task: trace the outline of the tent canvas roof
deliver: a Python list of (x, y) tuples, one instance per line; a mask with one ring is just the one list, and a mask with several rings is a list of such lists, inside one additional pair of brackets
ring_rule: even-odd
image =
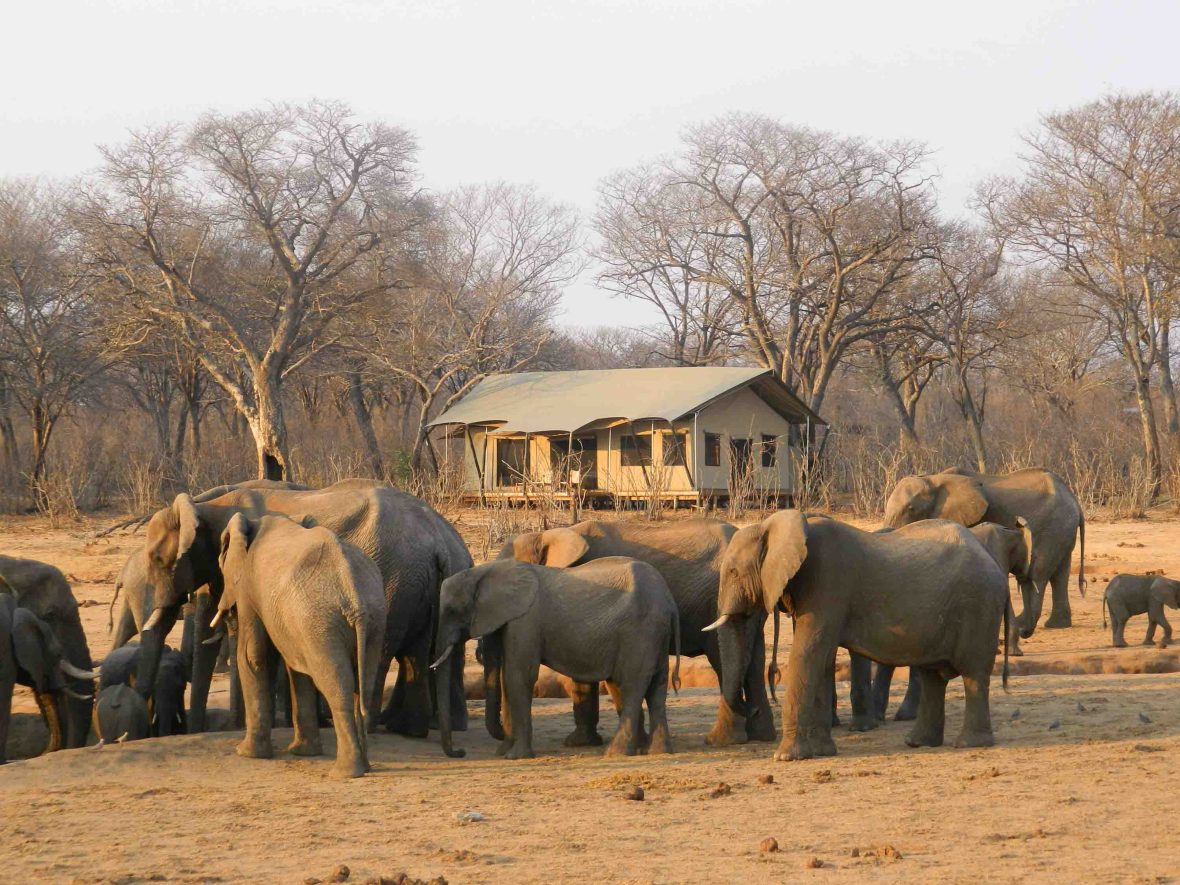
[(430, 422), (430, 426), (449, 425), (496, 425), (496, 431), (522, 433), (573, 432), (597, 421), (617, 419), (636, 421), (643, 419), (669, 421), (681, 419), (720, 397), (748, 386), (787, 421), (825, 423), (767, 370), (752, 368), (685, 367), (516, 373), (493, 375), (484, 379), (458, 403)]

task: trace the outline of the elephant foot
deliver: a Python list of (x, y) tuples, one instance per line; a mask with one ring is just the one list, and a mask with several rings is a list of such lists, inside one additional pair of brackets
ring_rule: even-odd
[(829, 735), (827, 738), (819, 737), (809, 740), (797, 737), (790, 742), (784, 741), (780, 745), (774, 756), (775, 761), (794, 761), (818, 757), (835, 756), (837, 751), (834, 742)]
[(903, 703), (896, 712), (894, 718), (895, 721), (911, 721), (916, 719), (917, 713), (916, 709)]
[(1070, 612), (1060, 613), (1054, 612), (1046, 621), (1044, 625), (1045, 629), (1063, 629), (1072, 627), (1072, 617)]
[(664, 728), (657, 728), (653, 733), (646, 752), (651, 755), (670, 754), (674, 752), (668, 731)]
[(881, 722), (874, 713), (865, 715), (854, 715), (852, 723), (848, 729), (853, 732), (865, 732), (873, 730), (880, 727)]
[(984, 731), (961, 732), (955, 741), (954, 746), (958, 748), (987, 747), (994, 746), (995, 740), (993, 732), (989, 729)]
[(1169, 641), (1165, 639), (1161, 639), (1157, 644), (1157, 648), (1161, 649), (1165, 649), (1169, 646)]
[(259, 735), (255, 736), (248, 734), (237, 746), (235, 752), (240, 756), (248, 758), (273, 758), (274, 752), (270, 739)]
[(749, 737), (743, 732), (737, 732), (730, 724), (717, 722), (706, 736), (705, 741), (706, 745), (716, 747), (723, 747), (746, 743)]
[(1125, 641), (1120, 639), (1112, 642), (1112, 646), (1118, 648), (1126, 648), (1127, 644)]
[(1140, 644), (1146, 647), (1149, 647), (1155, 644), (1155, 640), (1151, 638), (1145, 638)]
[(518, 747), (514, 746), (504, 753), (504, 758), (512, 760), (527, 759), (535, 758), (535, 754), (531, 747)]
[(504, 757), (511, 750), (513, 743), (511, 739), (506, 737), (500, 741), (495, 751), (497, 756)]
[(287, 747), (287, 751), (293, 755), (300, 756), (318, 756), (323, 754), (322, 743), (319, 739), (314, 740), (297, 738)]
[(626, 743), (617, 746), (613, 740), (604, 753), (605, 757), (631, 756), (640, 755), (640, 747)]
[(369, 769), (365, 761), (359, 758), (338, 758), (329, 772), (329, 776), (334, 779), (350, 779), (362, 777)]
[(760, 710), (756, 716), (752, 717), (746, 721), (745, 735), (748, 741), (763, 742), (774, 742), (778, 737), (772, 714), (767, 710)]
[(937, 731), (933, 729), (915, 726), (907, 736), (905, 742), (908, 746), (916, 748), (921, 747), (938, 747), (943, 745), (944, 741), (944, 737), (941, 731)]
[(1009, 651), (1009, 655), (1013, 657), (1019, 657), (1024, 656), (1023, 650), (1018, 643), (1017, 643), (1010, 647)]
[(602, 737), (597, 731), (591, 732), (581, 729), (576, 729), (563, 740), (563, 746), (568, 747), (595, 746), (601, 746), (604, 742)]

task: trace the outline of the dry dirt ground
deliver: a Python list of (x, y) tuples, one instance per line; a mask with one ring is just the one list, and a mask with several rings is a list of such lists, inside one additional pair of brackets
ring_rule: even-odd
[[(767, 743), (713, 750), (702, 745), (716, 708), (716, 692), (698, 668), (686, 663), (689, 687), (669, 701), (675, 756), (605, 760), (598, 749), (562, 749), (561, 740), (572, 724), (567, 700), (535, 701), (537, 759), (525, 762), (500, 761), (481, 723), (482, 701), (471, 701), (473, 729), (457, 738), (469, 758), (446, 760), (435, 742), (375, 736), (372, 775), (346, 784), (327, 779), (330, 759), (294, 758), (282, 752), (287, 734), (277, 731), (275, 760), (246, 760), (233, 755), (237, 734), (222, 732), (55, 753), (0, 768), (0, 881), (328, 882), (335, 867), (348, 865), (352, 883), (403, 872), (423, 880), (443, 875), (450, 882), (548, 882), (584, 879), (618, 882), (828, 881), (862, 879), (914, 882), (1038, 881), (1167, 882), (1178, 876), (1180, 765), (1180, 661), (1171, 649), (1112, 649), (1101, 625), (1101, 589), (1116, 572), (1155, 569), (1180, 575), (1180, 521), (1161, 518), (1089, 525), (1086, 552), (1091, 592), (1084, 601), (1073, 591), (1074, 628), (1036, 633), (1017, 664), (1009, 695), (994, 682), (992, 710), (998, 745), (988, 750), (910, 749), (902, 743), (907, 725), (891, 722), (869, 734), (836, 733), (838, 757), (794, 763), (772, 763)], [(96, 659), (107, 651), (107, 607), (121, 562), (140, 541), (135, 535), (92, 541), (95, 523), (53, 530), (40, 521), (8, 518), (0, 525), (0, 552), (53, 562), (72, 578)], [(11, 757), (36, 753), (44, 735), (28, 693), (18, 690)], [(948, 742), (961, 723), (962, 692), (954, 682), (948, 695)], [(645, 802), (623, 798), (633, 784), (645, 788)], [(220, 678), (210, 703), (225, 704), (224, 678)], [(1128, 629), (1128, 639), (1142, 637), (1142, 617)], [(759, 850), (769, 836), (778, 841), (777, 853)], [(841, 687), (841, 714), (848, 717), (846, 685)], [(469, 535), (473, 550), (488, 545)]]

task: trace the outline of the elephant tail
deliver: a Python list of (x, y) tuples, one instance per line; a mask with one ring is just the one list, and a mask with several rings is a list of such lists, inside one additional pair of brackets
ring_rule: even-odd
[(120, 592), (122, 588), (122, 581), (116, 581), (114, 594), (108, 608), (108, 633), (113, 632), (114, 625), (113, 618), (113, 612)]
[(1011, 640), (1011, 625), (1014, 619), (1014, 613), (1010, 598), (1006, 590), (1003, 617), (1003, 659), (1001, 675), (1003, 690), (1007, 693), (1009, 689), (1009, 676), (1010, 672), (1009, 655)]
[(1084, 576), (1085, 548), (1085, 518), (1084, 511), (1081, 515), (1079, 524), (1080, 544), (1080, 557), (1079, 562), (1078, 585), (1080, 594), (1084, 599), (1086, 592), (1086, 584)]
[(773, 635), (772, 658), (767, 674), (767, 679), (772, 703), (777, 704), (776, 687), (781, 678), (778, 666), (777, 659), (780, 635), (780, 607), (776, 604), (773, 611)]
[(1102, 603), (1103, 629), (1106, 629), (1108, 625), (1107, 618), (1107, 614), (1108, 602), (1107, 598), (1106, 593), (1104, 593)]
[(671, 682), (674, 692), (678, 694), (681, 685), (680, 672), (681, 650), (681, 640), (678, 607), (673, 603), (671, 621), (673, 638), (675, 653), (675, 663), (672, 675)]

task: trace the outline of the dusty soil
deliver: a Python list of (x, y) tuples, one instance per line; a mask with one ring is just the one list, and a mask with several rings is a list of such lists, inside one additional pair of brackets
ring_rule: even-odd
[[(1162, 517), (1143, 521), (1089, 524), (1086, 554), (1091, 593), (1083, 601), (1073, 590), (1074, 628), (1039, 632), (1027, 641), (1008, 695), (994, 685), (992, 710), (998, 745), (988, 750), (911, 750), (902, 743), (907, 725), (892, 722), (866, 735), (837, 730), (838, 757), (776, 765), (768, 743), (713, 750), (702, 745), (717, 704), (707, 671), (686, 662), (687, 688), (669, 701), (675, 756), (605, 760), (598, 749), (566, 750), (560, 740), (572, 726), (567, 700), (544, 698), (534, 703), (536, 760), (502, 762), (481, 725), (482, 701), (471, 701), (473, 730), (458, 736), (469, 758), (448, 761), (434, 742), (375, 736), (372, 775), (346, 784), (327, 779), (329, 759), (294, 758), (282, 752), (288, 734), (278, 731), (274, 760), (243, 760), (232, 753), (238, 735), (221, 732), (70, 751), (18, 761), (0, 770), (0, 881), (328, 882), (338, 865), (348, 865), (352, 882), (399, 874), (459, 882), (643, 881), (676, 882), (875, 878), (882, 881), (1172, 881), (1176, 866), (1180, 723), (1180, 655), (1151, 648), (1112, 649), (1101, 625), (1101, 589), (1116, 572), (1155, 569), (1180, 575), (1180, 522)], [(95, 522), (56, 530), (37, 520), (5, 518), (0, 526), (0, 551), (56, 563), (73, 581), (96, 659), (107, 651), (107, 609), (117, 571), (140, 538), (121, 535), (94, 542)], [(10, 757), (35, 754), (45, 738), (30, 695), (19, 689)], [(489, 548), (485, 528), (468, 516), (459, 525), (477, 554)], [(954, 682), (948, 695), (948, 742), (961, 723), (961, 692)], [(224, 678), (217, 680), (210, 704), (225, 704)], [(1129, 627), (1128, 641), (1143, 637), (1144, 617)], [(644, 802), (623, 798), (637, 784), (645, 790)], [(841, 688), (841, 714), (849, 715), (845, 685)], [(464, 812), (478, 812), (482, 820), (462, 821)], [(778, 851), (759, 850), (772, 837)]]

